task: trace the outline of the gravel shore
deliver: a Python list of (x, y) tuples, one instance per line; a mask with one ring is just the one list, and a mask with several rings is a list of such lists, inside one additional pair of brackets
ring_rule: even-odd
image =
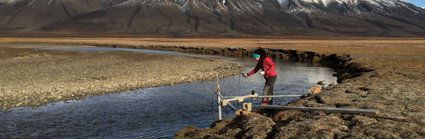
[(239, 66), (224, 60), (204, 58), (194, 58), (182, 56), (158, 55), (120, 51), (98, 52), (87, 52), (55, 51), (25, 48), (13, 44), (14, 47), (0, 47), (0, 107), (4, 109), (9, 109), (15, 107), (26, 106), (35, 107), (52, 102), (82, 98), (92, 95), (130, 90), (141, 88), (187, 83), (195, 81), (215, 79), (217, 73), (222, 77), (230, 76), (239, 72)]

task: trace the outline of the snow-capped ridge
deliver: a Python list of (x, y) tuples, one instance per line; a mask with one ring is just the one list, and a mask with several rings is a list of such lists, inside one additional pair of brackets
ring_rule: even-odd
[(110, 32), (138, 34), (185, 35), (231, 35), (250, 34), (267, 35), (310, 34), (326, 34), (333, 35), (337, 34), (392, 35), (423, 35), (425, 27), (425, 9), (401, 0), (0, 0), (0, 30), (22, 31), (61, 31), (73, 33), (88, 32)]
[(374, 5), (380, 7), (386, 6), (387, 7), (394, 7), (400, 5), (402, 5), (404, 2), (400, 0), (277, 0), (280, 4), (282, 6), (290, 5), (291, 1), (292, 2), (298, 5), (302, 3), (315, 4), (325, 6), (327, 6), (334, 3), (340, 4), (355, 5), (366, 2)]
[(419, 14), (419, 13), (423, 13), (423, 9), (401, 0), (277, 0), (283, 10), (291, 12), (313, 12), (319, 10), (337, 10), (343, 13), (351, 12), (359, 14), (365, 12), (378, 12), (382, 13), (399, 12), (407, 12)]

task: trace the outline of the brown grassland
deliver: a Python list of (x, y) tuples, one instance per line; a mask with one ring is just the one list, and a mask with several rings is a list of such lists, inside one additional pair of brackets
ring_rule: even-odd
[[(35, 37), (25, 38), (6, 38), (0, 38), (0, 42), (6, 43), (10, 42), (31, 43), (46, 43), (69, 44), (83, 44), (87, 45), (112, 44), (138, 46), (174, 46), (197, 47), (216, 47), (247, 48), (247, 49), (260, 47), (269, 48), (275, 48), (288, 50), (311, 51), (322, 54), (350, 54), (356, 62), (360, 62), (364, 64), (372, 66), (378, 63), (386, 65), (389, 64), (394, 64), (398, 67), (402, 67), (407, 69), (420, 71), (425, 68), (424, 62), (425, 50), (425, 38), (95, 38), (73, 37), (57, 37), (39, 38)], [(377, 61), (372, 65), (370, 65), (369, 61)]]

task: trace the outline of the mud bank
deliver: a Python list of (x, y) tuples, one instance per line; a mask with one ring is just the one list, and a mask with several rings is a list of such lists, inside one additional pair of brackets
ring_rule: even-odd
[(12, 44), (5, 47), (0, 47), (0, 80), (0, 105), (2, 109), (7, 109), (24, 106), (36, 107), (48, 103), (66, 100), (77, 99), (99, 94), (132, 90), (149, 87), (172, 85), (182, 83), (189, 83), (195, 81), (216, 79), (216, 72), (221, 77), (227, 77), (239, 73), (239, 65), (219, 59), (199, 58), (195, 58), (180, 56), (160, 55), (120, 51), (96, 52), (57, 51), (23, 48), (16, 48), (18, 44)]

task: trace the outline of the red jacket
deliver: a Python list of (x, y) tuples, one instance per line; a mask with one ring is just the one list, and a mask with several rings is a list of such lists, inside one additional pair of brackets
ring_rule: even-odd
[(265, 57), (263, 61), (264, 62), (261, 62), (259, 61), (256, 66), (253, 70), (247, 73), (247, 76), (250, 76), (258, 72), (259, 69), (262, 69), (265, 73), (264, 77), (268, 79), (272, 77), (278, 76), (277, 75), (277, 74), (275, 70), (275, 65), (272, 60), (271, 58), (267, 57)]

